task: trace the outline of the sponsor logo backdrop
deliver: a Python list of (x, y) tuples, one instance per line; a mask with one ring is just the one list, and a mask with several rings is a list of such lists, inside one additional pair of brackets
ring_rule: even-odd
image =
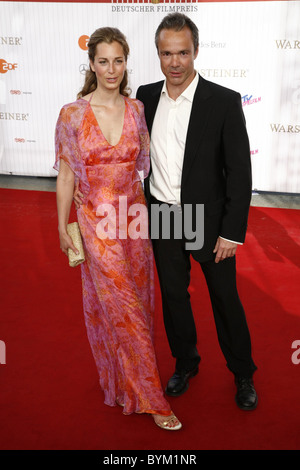
[(45, 176), (57, 176), (52, 168), (54, 160), (54, 130), (59, 111), (63, 104), (74, 101), (84, 79), (84, 72), (88, 64), (86, 45), (89, 35), (98, 27), (110, 25), (118, 27), (127, 36), (131, 51), (128, 63), (130, 83), (133, 98), (139, 85), (163, 79), (154, 44), (154, 33), (161, 19), (170, 12), (180, 11), (190, 16), (197, 25), (200, 33), (199, 55), (196, 61), (196, 68), (203, 77), (240, 92), (250, 138), (254, 190), (300, 193), (300, 1), (224, 2), (168, 2), (156, 0), (140, 2), (115, 1), (104, 3), (0, 2), (0, 173), (7, 174)]

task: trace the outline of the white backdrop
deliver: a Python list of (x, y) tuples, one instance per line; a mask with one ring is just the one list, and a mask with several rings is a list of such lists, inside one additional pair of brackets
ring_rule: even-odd
[(107, 25), (118, 27), (127, 37), (131, 49), (128, 65), (131, 89), (133, 97), (139, 85), (162, 79), (154, 43), (154, 33), (161, 19), (170, 12), (180, 11), (190, 16), (199, 28), (200, 44), (196, 67), (203, 77), (241, 92), (250, 140), (253, 170), (253, 190), (300, 193), (300, 1), (277, 1), (217, 3), (190, 2), (172, 3), (152, 3), (147, 1), (136, 3), (114, 1), (110, 3), (72, 3), (0, 2), (0, 173), (7, 174), (45, 176), (57, 176), (52, 168), (54, 160), (54, 130), (59, 111), (63, 104), (74, 101), (84, 79), (83, 71), (87, 64), (86, 39), (96, 28)]

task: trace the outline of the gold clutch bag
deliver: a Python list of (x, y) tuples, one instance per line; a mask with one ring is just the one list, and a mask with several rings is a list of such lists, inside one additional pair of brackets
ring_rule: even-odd
[(81, 235), (79, 227), (78, 222), (72, 222), (74, 223), (69, 223), (67, 226), (67, 232), (68, 234), (71, 238), (75, 247), (76, 247), (79, 252), (80, 253), (76, 255), (71, 249), (68, 249), (69, 266), (74, 267), (84, 262), (85, 260), (85, 256), (82, 241)]

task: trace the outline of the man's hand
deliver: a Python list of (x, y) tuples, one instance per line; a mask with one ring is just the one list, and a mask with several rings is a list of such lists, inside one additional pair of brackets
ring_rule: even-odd
[(76, 208), (77, 209), (79, 209), (81, 204), (82, 204), (82, 200), (84, 196), (83, 195), (78, 189), (79, 188), (75, 188), (75, 189), (73, 197)]
[(215, 262), (217, 263), (229, 257), (233, 257), (236, 253), (237, 245), (236, 243), (225, 240), (220, 237), (219, 236), (217, 242), (213, 251), (213, 253), (216, 253)]

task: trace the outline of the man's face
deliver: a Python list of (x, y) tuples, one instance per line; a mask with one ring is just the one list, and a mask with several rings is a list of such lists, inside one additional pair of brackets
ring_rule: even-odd
[(198, 48), (195, 52), (191, 30), (187, 26), (180, 31), (165, 29), (161, 30), (158, 40), (158, 52), (162, 71), (166, 78), (168, 86), (177, 87), (182, 92), (190, 84), (194, 77), (194, 60), (196, 59), (198, 52)]

